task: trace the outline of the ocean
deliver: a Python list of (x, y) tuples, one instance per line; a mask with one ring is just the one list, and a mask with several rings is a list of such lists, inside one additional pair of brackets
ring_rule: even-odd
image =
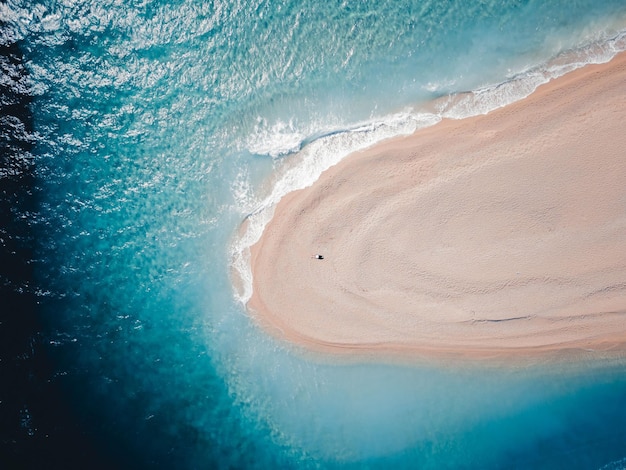
[(311, 185), (323, 171), (350, 153), (395, 136), (405, 135), (446, 118), (463, 119), (521, 100), (542, 83), (588, 63), (606, 62), (626, 47), (626, 0), (417, 0), (413, 1), (173, 0), (6, 0), (0, 4), (2, 63), (2, 297), (2, 439), (4, 468), (38, 468), (55, 463), (70, 468), (337, 468), (482, 468), (626, 469), (626, 362), (619, 358), (580, 357), (569, 363), (501, 364), (429, 361), (395, 363), (379, 359), (348, 360), (311, 354), (268, 336), (244, 310), (252, 289), (247, 249), (258, 239), (277, 201), (288, 192)]

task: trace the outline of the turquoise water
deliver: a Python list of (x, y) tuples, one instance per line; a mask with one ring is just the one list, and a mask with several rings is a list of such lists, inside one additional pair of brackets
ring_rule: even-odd
[(258, 238), (274, 204), (286, 192), (312, 183), (322, 170), (358, 148), (435, 123), (443, 117), (462, 118), (499, 107), (526, 96), (539, 84), (586, 63), (604, 62), (626, 47), (626, 2), (613, 0), (312, 2), (278, 1), (13, 1), (0, 6), (10, 36), (18, 40), (28, 70), (33, 112), (38, 211), (27, 214), (38, 241), (35, 257), (38, 296), (48, 344), (73, 409), (94, 437), (95, 445), (125, 467), (170, 468), (625, 468), (626, 452), (626, 368), (622, 360), (606, 360), (589, 352), (573, 364), (500, 365), (444, 363), (389, 364), (375, 360), (349, 363), (307, 354), (267, 337), (246, 314), (243, 304), (251, 292), (246, 248)]

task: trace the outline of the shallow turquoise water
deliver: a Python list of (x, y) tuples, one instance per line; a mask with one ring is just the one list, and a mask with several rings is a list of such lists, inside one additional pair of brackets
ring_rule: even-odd
[[(40, 301), (50, 347), (76, 412), (97, 437), (98, 446), (127, 466), (178, 468), (530, 468), (620, 468), (626, 457), (626, 371), (623, 361), (606, 361), (591, 354), (578, 364), (492, 367), (481, 364), (426, 364), (347, 363), (308, 355), (269, 338), (252, 323), (240, 303), (250, 294), (245, 248), (258, 236), (276, 200), (287, 191), (310, 184), (322, 170), (351, 151), (435, 122), (445, 116), (460, 118), (497, 107), (528, 95), (538, 84), (584, 63), (609, 60), (616, 51), (626, 49), (626, 1), (521, 1), (309, 2), (83, 1), (37, 2), (11, 1), (2, 9), (11, 34), (19, 38), (29, 72), (35, 122), (39, 210), (28, 215), (39, 239), (36, 261)], [(431, 100), (454, 95), (438, 113), (427, 112)], [(237, 230), (247, 216), (248, 231)]]

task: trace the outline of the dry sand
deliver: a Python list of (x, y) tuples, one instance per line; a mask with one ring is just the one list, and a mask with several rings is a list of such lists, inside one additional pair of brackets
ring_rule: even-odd
[[(280, 202), (260, 241), (252, 248), (253, 294), (247, 308), (270, 333), (314, 350), (337, 351), (412, 351), (418, 354), (448, 353), (475, 356), (581, 349), (625, 351), (626, 340), (626, 54), (621, 54), (608, 64), (588, 66), (542, 86), (527, 99), (483, 116), (457, 121), (447, 120), (406, 138), (389, 141), (349, 157), (326, 172), (312, 187), (289, 194)], [(324, 261), (310, 258), (314, 253), (324, 254)]]

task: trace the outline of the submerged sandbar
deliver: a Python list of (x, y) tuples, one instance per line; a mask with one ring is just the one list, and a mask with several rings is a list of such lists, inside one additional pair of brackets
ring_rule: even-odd
[[(590, 65), (545, 84), (528, 98), (486, 115), (457, 121), (447, 120), (405, 138), (394, 139), (353, 155), (326, 171), (312, 187), (291, 193), (282, 199), (258, 243), (252, 247), (253, 294), (248, 304), (249, 311), (273, 334), (311, 349), (331, 351), (362, 350), (414, 351), (420, 354), (451, 353), (465, 355), (506, 354), (568, 349), (625, 349), (626, 336), (626, 57), (623, 53), (607, 64)], [(325, 255), (323, 261), (310, 257), (317, 253)]]

